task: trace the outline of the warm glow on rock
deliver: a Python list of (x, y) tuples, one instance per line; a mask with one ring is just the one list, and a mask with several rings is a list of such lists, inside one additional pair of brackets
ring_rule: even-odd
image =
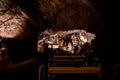
[(20, 7), (13, 4), (12, 6), (9, 5), (13, 3), (9, 2), (9, 0), (4, 0), (6, 1), (2, 0), (0, 2), (0, 36), (7, 38), (13, 38), (17, 37), (22, 34), (23, 36), (24, 31), (26, 28), (26, 22), (27, 18), (24, 16), (22, 11)]
[(86, 30), (75, 30), (61, 31), (55, 32), (57, 33), (50, 32), (47, 30), (46, 30), (42, 32), (39, 37), (38, 46), (38, 51), (40, 47), (41, 48), (44, 44), (46, 44), (49, 46), (47, 47), (53, 49), (57, 49), (59, 48), (65, 51), (67, 51), (73, 53), (75, 48), (76, 48), (76, 45), (77, 47), (79, 50), (79, 51), (81, 50), (81, 46), (82, 46), (86, 43), (90, 44), (91, 46), (91, 42), (94, 38), (95, 40), (96, 35), (92, 33), (86, 32)]

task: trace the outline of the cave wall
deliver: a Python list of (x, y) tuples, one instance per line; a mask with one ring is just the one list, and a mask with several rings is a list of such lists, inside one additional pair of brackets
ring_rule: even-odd
[[(31, 56), (29, 57), (33, 57), (34, 54), (37, 55), (37, 44), (39, 33), (41, 33), (43, 30), (50, 29), (54, 32), (56, 32), (62, 30), (82, 29), (86, 30), (88, 32), (94, 33), (97, 37), (100, 35), (104, 28), (104, 24), (102, 20), (100, 6), (99, 2), (96, 2), (99, 0), (74, 0), (76, 1), (72, 0), (9, 0), (21, 8), (22, 11), (27, 15), (27, 19), (29, 19), (27, 23), (28, 23), (27, 28), (31, 30), (26, 32), (23, 35), (29, 34), (29, 37), (22, 39), (23, 40), (21, 45), (19, 47), (19, 41), (14, 45), (10, 45), (14, 43), (14, 40), (8, 40), (8, 42), (10, 42), (8, 46), (9, 46), (10, 50), (16, 51), (11, 53), (14, 53), (13, 56), (19, 55), (19, 58), (17, 56), (17, 59), (21, 59), (21, 58), (26, 59), (27, 56), (29, 58), (28, 54), (29, 55)], [(97, 43), (96, 45), (95, 43), (95, 48), (97, 48), (99, 47), (96, 47)], [(23, 38), (21, 35), (19, 38)], [(8, 0), (3, 0), (6, 1)], [(33, 24), (30, 23), (32, 22)], [(22, 56), (24, 55), (25, 57)], [(11, 48), (12, 46), (12, 50)]]
[(100, 28), (99, 21), (99, 15), (94, 8), (92, 4), (91, 5), (88, 1), (80, 0), (75, 0), (77, 1), (71, 0), (55, 0), (47, 1), (49, 0), (45, 0), (43, 1), (39, 1), (39, 10), (42, 11), (43, 15), (43, 18), (50, 21), (49, 25), (48, 23), (48, 28), (52, 28), (55, 31), (60, 29), (64, 30), (71, 29), (84, 29), (88, 31), (92, 31), (96, 33), (97, 28)]
[[(111, 0), (109, 1), (110, 3), (106, 2), (108, 1), (100, 0), (62, 0), (10, 0), (14, 3), (21, 7), (24, 12), (29, 16), (35, 24), (35, 28), (36, 30), (29, 33), (37, 32), (31, 36), (36, 36), (32, 38), (37, 38), (38, 34), (39, 33), (46, 29), (51, 29), (55, 32), (61, 30), (81, 29), (84, 29), (89, 32), (95, 33), (98, 38), (97, 40), (98, 40), (96, 44), (95, 45), (96, 48), (100, 48), (104, 47), (103, 44), (105, 47), (109, 46), (112, 51), (113, 46), (117, 46), (113, 43), (119, 41), (118, 37), (119, 31), (118, 27), (117, 29), (117, 24), (120, 22), (115, 18), (118, 18), (119, 20), (117, 10), (118, 8), (115, 3), (111, 2)], [(28, 44), (33, 42), (31, 39), (27, 39), (26, 42), (29, 40), (31, 40)], [(111, 40), (111, 36), (115, 36), (115, 38), (112, 38)], [(112, 6), (111, 8), (111, 4)], [(34, 45), (36, 45), (35, 43)], [(98, 37), (99, 36), (101, 37)], [(114, 48), (115, 50), (115, 47)], [(106, 55), (107, 57), (107, 54)]]
[(100, 11), (99, 6), (97, 0), (74, 0), (76, 1), (72, 0), (19, 0), (21, 1), (15, 0), (10, 0), (17, 4), (33, 19), (37, 25), (37, 27), (39, 30), (40, 31), (47, 29), (52, 29), (54, 31), (64, 30), (79, 29), (84, 29), (88, 31), (96, 34), (97, 35), (101, 34), (100, 33), (100, 29), (101, 31), (103, 27), (103, 23), (101, 19)]

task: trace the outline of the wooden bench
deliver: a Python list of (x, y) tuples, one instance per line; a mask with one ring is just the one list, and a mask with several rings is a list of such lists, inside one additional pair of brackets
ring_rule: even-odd
[[(99, 63), (99, 60), (95, 58), (94, 60), (97, 62), (97, 66), (96, 64), (91, 66), (90, 67), (87, 63), (87, 59), (86, 56), (81, 56), (77, 55), (71, 56), (65, 56), (67, 55), (63, 56), (58, 56), (54, 55), (53, 58), (49, 58), (48, 61), (48, 66), (47, 64), (45, 69), (45, 66), (40, 66), (39, 71), (39, 80), (46, 80), (45, 78), (47, 78), (47, 80), (53, 80), (54, 77), (55, 79), (56, 75), (54, 74), (79, 74), (77, 75), (82, 74), (86, 74), (84, 75), (89, 74), (93, 74), (97, 75), (97, 78), (100, 79), (101, 79), (101, 67)], [(43, 71), (44, 71), (47, 70), (47, 75), (45, 75)]]

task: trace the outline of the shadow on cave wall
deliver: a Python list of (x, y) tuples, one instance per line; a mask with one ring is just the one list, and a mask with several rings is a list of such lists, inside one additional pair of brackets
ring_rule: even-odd
[(94, 0), (89, 1), (89, 0), (57, 0), (19, 0), (21, 1), (15, 0), (10, 0), (17, 4), (21, 6), (24, 11), (36, 22), (37, 26), (40, 31), (47, 29), (52, 29), (54, 31), (62, 30), (79, 29), (84, 29), (88, 31), (96, 34), (97, 36), (100, 32), (101, 29), (102, 31), (103, 25), (101, 19), (99, 8), (97, 0), (96, 1)]

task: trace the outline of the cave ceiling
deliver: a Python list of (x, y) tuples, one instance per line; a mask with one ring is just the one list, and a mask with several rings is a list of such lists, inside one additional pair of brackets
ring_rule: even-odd
[(9, 0), (15, 4), (20, 7), (30, 20), (31, 21), (35, 24), (36, 30), (40, 32), (46, 29), (50, 29), (54, 32), (61, 30), (66, 30), (79, 29), (83, 29), (89, 32), (96, 33), (94, 34), (99, 35), (100, 32), (103, 28), (103, 23), (101, 19), (100, 10), (95, 0), (90, 0), (92, 1), (86, 0)]

